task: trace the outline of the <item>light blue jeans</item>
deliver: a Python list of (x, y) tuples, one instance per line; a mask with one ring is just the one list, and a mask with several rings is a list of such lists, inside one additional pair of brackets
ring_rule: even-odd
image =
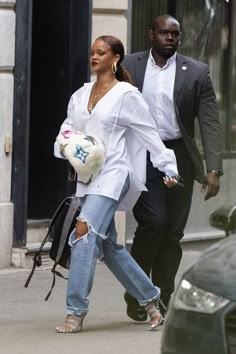
[(92, 288), (97, 259), (102, 256), (105, 263), (131, 296), (137, 299), (141, 306), (145, 306), (153, 300), (159, 300), (160, 294), (160, 289), (154, 286), (149, 278), (133, 259), (124, 247), (116, 243), (117, 237), (115, 226), (114, 215), (120, 201), (128, 191), (129, 187), (129, 177), (127, 177), (119, 201), (100, 195), (86, 195), (81, 201), (81, 212), (79, 218), (87, 223), (89, 232), (79, 239), (75, 239), (75, 229), (71, 234), (69, 242), (72, 248), (71, 258), (68, 282), (66, 303), (67, 309), (67, 314), (84, 315), (88, 312), (88, 304), (89, 306), (88, 296)]

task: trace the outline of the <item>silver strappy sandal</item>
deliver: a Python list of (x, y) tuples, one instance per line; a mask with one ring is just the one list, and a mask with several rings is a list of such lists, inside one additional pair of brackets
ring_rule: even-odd
[(82, 331), (83, 320), (84, 320), (85, 315), (78, 316), (76, 315), (68, 315), (65, 320), (64, 324), (62, 326), (56, 327), (56, 332), (59, 333), (77, 333)]
[(159, 325), (163, 322), (163, 318), (161, 314), (157, 308), (156, 307), (156, 301), (154, 301), (145, 307), (145, 309), (150, 318), (150, 324), (149, 331), (151, 331), (156, 330)]

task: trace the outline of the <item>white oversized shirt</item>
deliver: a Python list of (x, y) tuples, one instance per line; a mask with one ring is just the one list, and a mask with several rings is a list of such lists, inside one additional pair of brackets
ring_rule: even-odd
[[(106, 94), (98, 102), (90, 114), (87, 108), (90, 95), (94, 82), (87, 83), (73, 94), (68, 105), (68, 114), (66, 119), (62, 125), (60, 131), (68, 130), (76, 130), (81, 131), (86, 134), (94, 134), (100, 137), (105, 145), (106, 153), (106, 159), (101, 173), (87, 185), (77, 181), (77, 187), (76, 194), (81, 197), (87, 194), (94, 194), (106, 196), (113, 199), (118, 200), (125, 181), (128, 174), (130, 178), (130, 189), (119, 205), (119, 210), (131, 210), (142, 191), (146, 190), (145, 184), (146, 178), (146, 151), (149, 150), (152, 154), (152, 160), (154, 167), (172, 176), (178, 174), (175, 155), (172, 150), (166, 149), (159, 136), (156, 129), (155, 123), (150, 113), (147, 105), (138, 89), (126, 82), (119, 82)], [(55, 142), (54, 149), (55, 156), (62, 158), (57, 142)]]
[(151, 51), (148, 59), (147, 66), (145, 73), (143, 88), (142, 90), (143, 96), (149, 107), (151, 114), (152, 114), (157, 126), (158, 132), (162, 140), (162, 141), (176, 139), (180, 138), (182, 135), (179, 128), (176, 117), (174, 106), (173, 94), (174, 92), (174, 84), (176, 72), (176, 53), (171, 57), (167, 61), (165, 66), (161, 68), (156, 64), (152, 55)]

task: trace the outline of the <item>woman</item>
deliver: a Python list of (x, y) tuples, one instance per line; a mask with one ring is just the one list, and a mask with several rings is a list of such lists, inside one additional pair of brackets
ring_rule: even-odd
[[(84, 318), (88, 311), (88, 296), (91, 291), (97, 258), (102, 254), (105, 263), (125, 288), (146, 310), (150, 318), (150, 330), (155, 329), (162, 321), (161, 315), (156, 307), (160, 296), (160, 290), (152, 284), (150, 280), (129, 254), (124, 247), (116, 244), (117, 235), (115, 230), (114, 215), (116, 210), (131, 210), (142, 190), (145, 190), (146, 153), (147, 148), (151, 153), (153, 164), (165, 173), (167, 178), (165, 182), (168, 187), (175, 186), (178, 173), (174, 153), (166, 148), (160, 139), (153, 120), (147, 106), (138, 90), (129, 83), (129, 75), (120, 63), (124, 57), (124, 46), (118, 38), (111, 36), (100, 36), (91, 47), (90, 62), (91, 69), (97, 77), (95, 82), (87, 83), (72, 95), (68, 108), (68, 117), (62, 125), (60, 132), (67, 130), (80, 131), (86, 134), (96, 134), (102, 139), (106, 150), (106, 159), (101, 173), (87, 185), (77, 181), (77, 194), (81, 199), (81, 211), (77, 221), (76, 226), (70, 237), (70, 242), (72, 250), (67, 292), (67, 315), (64, 324), (56, 328), (57, 333), (73, 333), (81, 331)], [(55, 142), (55, 156), (63, 157), (59, 145)]]

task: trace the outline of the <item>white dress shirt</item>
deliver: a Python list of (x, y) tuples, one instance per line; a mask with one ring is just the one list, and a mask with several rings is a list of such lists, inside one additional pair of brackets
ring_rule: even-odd
[(151, 51), (149, 56), (145, 73), (143, 88), (142, 92), (145, 100), (148, 104), (152, 115), (156, 123), (157, 128), (160, 136), (163, 141), (168, 140), (177, 139), (181, 137), (181, 134), (176, 118), (173, 99), (174, 85), (176, 70), (176, 53), (171, 57), (167, 61), (165, 66), (161, 68), (155, 64)]
[[(131, 210), (140, 195), (141, 191), (146, 190), (145, 184), (146, 176), (146, 150), (152, 152), (154, 166), (170, 175), (178, 175), (175, 155), (173, 151), (165, 148), (156, 130), (155, 123), (141, 94), (135, 87), (125, 82), (119, 82), (105, 95), (100, 99), (90, 114), (87, 108), (92, 87), (94, 83), (87, 83), (73, 94), (68, 105), (68, 113), (67, 118), (62, 125), (60, 131), (68, 130), (79, 130), (86, 134), (94, 134), (99, 136), (103, 141), (106, 151), (106, 159), (101, 173), (92, 181), (88, 185), (78, 182), (76, 194), (81, 197), (87, 194), (99, 194), (113, 199), (118, 200), (126, 178), (129, 173), (130, 179), (130, 189), (119, 206), (119, 210)], [(54, 149), (55, 156), (62, 158), (57, 142), (55, 142)]]

